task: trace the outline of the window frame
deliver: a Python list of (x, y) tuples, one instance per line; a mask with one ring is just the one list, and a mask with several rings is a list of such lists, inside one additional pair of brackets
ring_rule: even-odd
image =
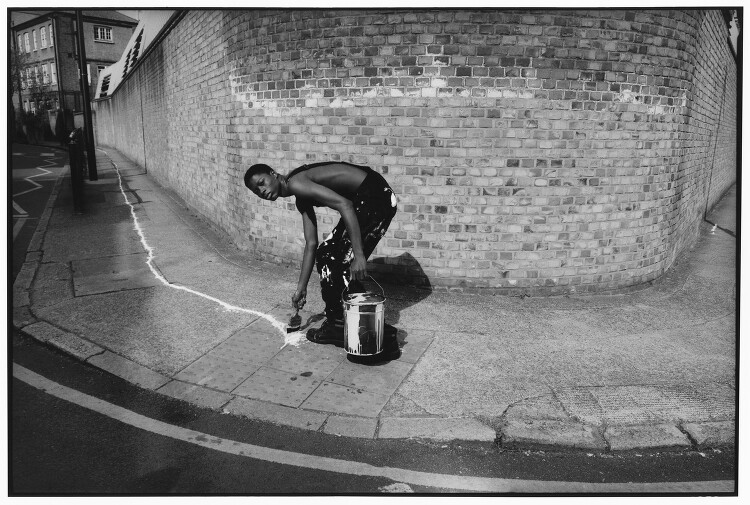
[(43, 63), (42, 66), (42, 80), (43, 84), (49, 84), (50, 82), (48, 66), (48, 63)]
[[(114, 44), (113, 29), (112, 27), (103, 25), (94, 25), (94, 41), (104, 43), (110, 43)], [(107, 34), (108, 38), (104, 37), (100, 37), (100, 29), (102, 34)]]
[(37, 38), (37, 34), (36, 29), (33, 29), (32, 31), (33, 51), (37, 51), (38, 49)]
[(51, 24), (48, 25), (49, 31), (49, 47), (53, 47), (54, 45), (53, 29), (53, 25)]
[(41, 47), (44, 49), (48, 48), (47, 47), (46, 27), (42, 26), (40, 29), (40, 35)]
[(26, 54), (31, 52), (30, 45), (30, 41), (29, 34), (28, 32), (24, 32), (24, 46)]
[(56, 85), (57, 85), (57, 76), (56, 63), (57, 62), (53, 61), (50, 63), (50, 67), (51, 73), (50, 71), (51, 80), (51, 84)]

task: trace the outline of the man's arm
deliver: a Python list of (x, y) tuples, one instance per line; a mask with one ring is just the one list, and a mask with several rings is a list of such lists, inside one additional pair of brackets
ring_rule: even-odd
[(297, 289), (292, 298), (293, 305), (297, 308), (302, 308), (306, 301), (306, 292), (310, 277), (314, 266), (316, 249), (318, 244), (317, 233), (317, 223), (313, 205), (301, 205), (298, 198), (297, 207), (302, 216), (303, 226), (303, 231), (305, 239), (305, 244), (299, 279)]

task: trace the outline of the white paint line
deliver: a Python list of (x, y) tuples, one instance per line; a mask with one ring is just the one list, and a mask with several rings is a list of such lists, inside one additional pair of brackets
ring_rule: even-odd
[(20, 232), (27, 219), (26, 217), (21, 217), (15, 222), (13, 230), (13, 239), (15, 242), (15, 240), (17, 236)]
[(17, 202), (13, 201), (12, 202), (13, 207), (18, 214), (27, 215), (28, 215), (28, 211), (27, 213)]
[(20, 365), (13, 363), (13, 376), (29, 385), (56, 397), (145, 431), (229, 454), (285, 465), (350, 475), (386, 478), (403, 485), (416, 485), (434, 488), (489, 493), (734, 493), (735, 481), (671, 482), (645, 483), (596, 483), (509, 479), (454, 475), (424, 472), (392, 467), (381, 467), (359, 462), (280, 450), (227, 439), (166, 423), (142, 415), (52, 381)]
[[(120, 191), (129, 207), (134, 224), (134, 228), (138, 234), (142, 245), (147, 254), (147, 259), (146, 263), (153, 275), (158, 280), (165, 286), (192, 294), (203, 298), (218, 304), (228, 311), (233, 312), (241, 312), (257, 316), (266, 320), (284, 336), (284, 343), (281, 348), (287, 345), (297, 346), (306, 339), (303, 332), (286, 333), (286, 324), (276, 319), (272, 315), (253, 310), (232, 305), (217, 298), (201, 292), (192, 289), (188, 287), (171, 283), (153, 266), (154, 254), (154, 250), (148, 243), (135, 211), (135, 207), (130, 201), (124, 189), (121, 175), (115, 162), (110, 160), (116, 171), (118, 178)], [(106, 154), (106, 150), (98, 149)]]
[[(17, 193), (16, 193), (11, 196), (15, 197), (35, 191), (40, 189), (44, 187), (31, 179), (45, 175), (52, 174), (52, 172), (40, 166), (34, 168), (39, 171), (40, 169), (41, 173), (30, 176), (23, 179), (30, 183), (33, 187), (27, 190)], [(50, 161), (47, 161), (47, 167), (55, 164)]]

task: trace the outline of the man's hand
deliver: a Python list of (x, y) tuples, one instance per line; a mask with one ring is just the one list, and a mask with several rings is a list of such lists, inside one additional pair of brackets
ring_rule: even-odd
[(298, 310), (303, 308), (306, 302), (307, 289), (303, 290), (296, 290), (292, 296), (292, 304), (294, 308)]
[(364, 258), (359, 258), (355, 257), (352, 262), (350, 267), (351, 275), (351, 280), (365, 280), (367, 276), (367, 272), (366, 261)]

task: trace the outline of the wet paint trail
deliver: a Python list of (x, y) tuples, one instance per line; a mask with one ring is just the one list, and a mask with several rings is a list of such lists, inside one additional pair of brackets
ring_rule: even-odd
[[(129, 206), (134, 228), (138, 234), (142, 246), (147, 254), (146, 264), (156, 279), (167, 287), (203, 298), (219, 305), (227, 311), (250, 314), (262, 318), (271, 324), (285, 338), (281, 349), (287, 345), (299, 346), (302, 341), (306, 340), (304, 332), (293, 332), (287, 334), (286, 329), (287, 325), (271, 315), (255, 310), (233, 305), (213, 296), (193, 289), (189, 287), (169, 282), (154, 266), (154, 250), (149, 244), (135, 211), (135, 207), (128, 197), (123, 186), (122, 176), (116, 163), (110, 160), (117, 174), (120, 191), (125, 201)], [(98, 149), (106, 154), (104, 150)]]

